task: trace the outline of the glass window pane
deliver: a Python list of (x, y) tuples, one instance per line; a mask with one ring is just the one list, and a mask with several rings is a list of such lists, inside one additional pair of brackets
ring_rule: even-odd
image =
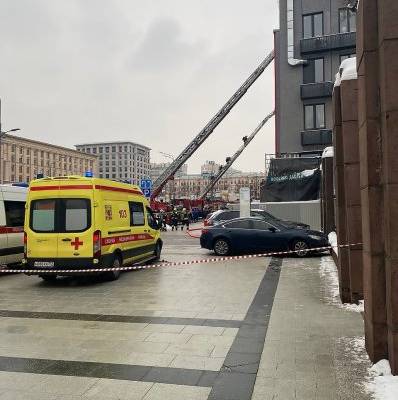
[(262, 230), (267, 230), (272, 226), (263, 221), (253, 220), (253, 229)]
[(340, 9), (339, 12), (339, 23), (340, 33), (344, 33), (348, 32), (348, 26), (347, 13), (347, 9)]
[(356, 30), (356, 13), (351, 10), (349, 10), (349, 31), (351, 32), (355, 32)]
[(310, 15), (308, 15), (303, 17), (303, 38), (309, 38), (313, 36), (312, 33), (312, 16)]
[(225, 225), (229, 228), (249, 229), (251, 228), (251, 225), (249, 220), (237, 220), (239, 221), (234, 221), (227, 224)]
[(313, 129), (314, 127), (314, 112), (313, 110), (314, 108), (311, 104), (310, 106), (306, 106), (304, 107), (305, 115), (305, 128), (306, 130)]
[(89, 224), (89, 211), (90, 209), (89, 204), (89, 200), (83, 199), (69, 199), (64, 201), (65, 213), (65, 232), (78, 232), (83, 231), (87, 229)]
[(313, 36), (316, 37), (323, 36), (323, 13), (321, 13), (313, 15), (314, 20), (313, 25), (314, 23), (314, 29)]
[(322, 59), (318, 59), (314, 60), (315, 66), (315, 82), (323, 82), (324, 80), (324, 62), (323, 57)]
[(36, 200), (38, 201), (33, 201), (31, 206), (32, 210), (31, 225), (32, 230), (39, 232), (54, 232), (55, 228), (55, 218), (56, 200)]
[(325, 105), (323, 104), (319, 105), (316, 105), (316, 128), (325, 128)]
[(8, 227), (23, 227), (24, 225), (25, 206), (25, 202), (13, 201), (4, 201), (5, 212), (6, 216), (6, 223)]
[(145, 221), (144, 208), (142, 203), (134, 202), (129, 202), (130, 214), (130, 225), (133, 226), (140, 226), (145, 224)]

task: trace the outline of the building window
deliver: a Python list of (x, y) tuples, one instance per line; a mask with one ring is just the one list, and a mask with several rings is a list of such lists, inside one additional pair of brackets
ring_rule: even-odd
[(304, 107), (305, 125), (304, 123), (305, 130), (320, 129), (325, 128), (325, 104), (314, 104), (312, 105), (305, 105)]
[(95, 154), (97, 153), (97, 148), (93, 148), (93, 152), (92, 150), (93, 154)]
[(340, 64), (345, 60), (349, 58), (357, 57), (356, 56), (356, 54), (350, 54), (346, 55), (340, 55)]
[(323, 14), (322, 12), (320, 13), (311, 14), (305, 15), (303, 17), (303, 37), (304, 39), (309, 38), (323, 36)]
[(110, 151), (109, 147), (106, 147), (105, 150), (106, 153), (109, 153), (109, 149)]
[(356, 13), (350, 9), (346, 8), (343, 8), (339, 9), (339, 33), (355, 32), (356, 30)]
[(309, 59), (306, 65), (304, 65), (303, 70), (303, 82), (304, 84), (324, 82), (325, 81), (324, 72), (324, 60), (323, 58), (320, 58), (316, 59)]
[(99, 147), (99, 153), (103, 153), (103, 147)]
[(116, 152), (116, 146), (112, 146), (112, 152)]

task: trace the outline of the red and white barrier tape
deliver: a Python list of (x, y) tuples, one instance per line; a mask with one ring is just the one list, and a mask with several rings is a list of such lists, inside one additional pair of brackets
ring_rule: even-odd
[[(102, 268), (80, 269), (66, 269), (58, 270), (49, 268), (47, 269), (0, 269), (0, 273), (10, 273), (41, 274), (45, 274), (49, 273), (54, 274), (71, 274), (96, 273), (118, 271), (127, 271), (149, 269), (161, 267), (167, 267), (184, 266), (198, 264), (223, 262), (228, 261), (236, 261), (246, 259), (260, 258), (292, 254), (296, 254), (300, 251), (290, 250), (288, 251), (274, 252), (236, 256), (216, 257), (196, 260), (176, 262), (167, 262), (150, 265), (136, 265), (114, 268)], [(324, 246), (326, 247), (313, 248), (306, 250), (309, 252), (329, 250), (337, 246)], [(360, 246), (363, 243), (352, 244), (338, 245), (339, 248), (346, 247)]]

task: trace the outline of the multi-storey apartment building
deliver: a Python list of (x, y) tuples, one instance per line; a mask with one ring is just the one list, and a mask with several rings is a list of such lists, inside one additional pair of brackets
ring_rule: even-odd
[(332, 143), (332, 104), (331, 99), (335, 75), (344, 59), (353, 55), (356, 50), (356, 15), (352, 8), (349, 0), (280, 0), (280, 29), (275, 31), (275, 92), (276, 114), (276, 153), (287, 153), (320, 150)]
[(136, 143), (130, 142), (119, 141), (115, 142), (88, 143), (76, 145), (76, 149), (82, 153), (98, 155), (98, 169), (99, 177), (122, 181), (127, 181), (133, 184), (139, 184), (141, 179), (148, 179), (150, 176), (150, 148)]
[(83, 175), (87, 171), (91, 171), (97, 175), (97, 158), (95, 155), (83, 154), (75, 150), (21, 137), (6, 134), (1, 137), (0, 172), (0, 183), (28, 182), (36, 178), (39, 173), (48, 176)]

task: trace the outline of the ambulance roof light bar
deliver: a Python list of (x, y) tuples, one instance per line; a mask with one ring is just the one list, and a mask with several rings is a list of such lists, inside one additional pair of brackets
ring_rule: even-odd
[(256, 69), (217, 113), (197, 135), (180, 154), (165, 170), (156, 180), (154, 183), (151, 198), (152, 199), (156, 198), (161, 192), (166, 183), (170, 180), (181, 167), (199, 148), (212, 133), (214, 130), (222, 121), (245, 94), (247, 91), (261, 75), (268, 66), (274, 60), (274, 49), (268, 55)]

